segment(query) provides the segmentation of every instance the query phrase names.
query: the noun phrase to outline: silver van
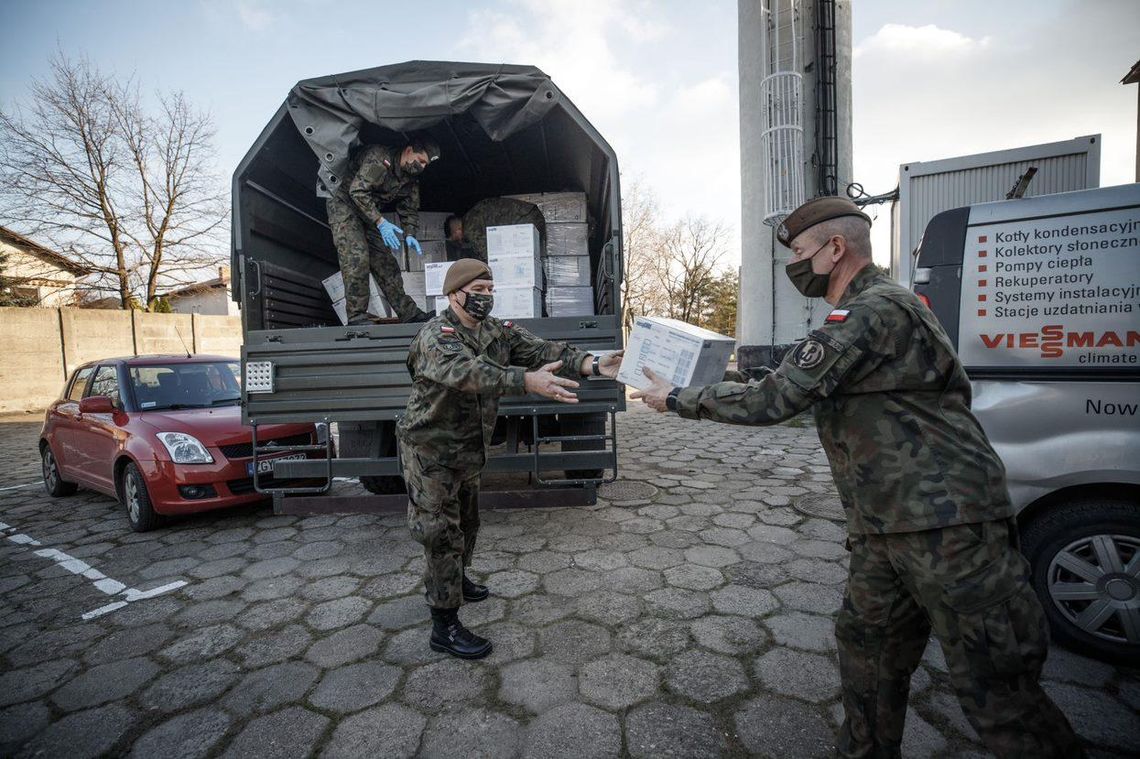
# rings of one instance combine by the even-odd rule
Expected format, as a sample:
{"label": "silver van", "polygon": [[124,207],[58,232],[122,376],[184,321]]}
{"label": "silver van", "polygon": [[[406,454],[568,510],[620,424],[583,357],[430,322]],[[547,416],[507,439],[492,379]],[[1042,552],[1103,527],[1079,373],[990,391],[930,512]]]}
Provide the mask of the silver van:
{"label": "silver van", "polygon": [[1005,464],[1010,491],[1018,510],[1022,549],[1032,566],[1032,582],[1044,605],[1055,639],[1078,651],[1117,661],[1140,662],[1140,271],[1140,184],[1119,186],[975,205],[938,214],[928,225],[918,251],[913,288],[946,327],[975,388],[973,410]]}

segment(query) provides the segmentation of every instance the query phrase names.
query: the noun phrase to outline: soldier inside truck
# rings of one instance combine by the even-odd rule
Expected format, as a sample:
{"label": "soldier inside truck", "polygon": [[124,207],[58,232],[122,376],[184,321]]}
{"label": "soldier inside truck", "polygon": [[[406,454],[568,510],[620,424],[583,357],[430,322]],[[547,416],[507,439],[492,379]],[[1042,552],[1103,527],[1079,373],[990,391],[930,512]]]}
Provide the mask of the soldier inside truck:
{"label": "soldier inside truck", "polygon": [[[345,289],[345,303],[348,325],[366,325],[376,321],[368,312],[370,271],[401,322],[422,322],[431,317],[405,292],[400,268],[393,255],[401,253],[405,243],[411,252],[423,255],[419,241],[420,174],[441,155],[436,141],[424,136],[410,138],[402,148],[378,144],[364,146],[352,156],[349,177],[327,199],[328,224],[336,247]],[[395,224],[383,214],[391,209],[399,213],[400,225]]]}

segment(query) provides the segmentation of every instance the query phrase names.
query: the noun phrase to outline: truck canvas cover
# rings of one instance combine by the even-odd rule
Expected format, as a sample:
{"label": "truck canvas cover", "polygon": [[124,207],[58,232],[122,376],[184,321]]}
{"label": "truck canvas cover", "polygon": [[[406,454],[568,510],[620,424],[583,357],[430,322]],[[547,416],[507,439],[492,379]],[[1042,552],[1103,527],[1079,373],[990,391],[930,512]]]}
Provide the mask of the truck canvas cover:
{"label": "truck canvas cover", "polygon": [[[366,125],[381,142],[399,142],[399,136],[428,129],[458,114],[468,113],[492,141],[500,142],[540,121],[561,100],[561,94],[542,70],[527,66],[504,66],[420,61],[300,81],[288,96],[289,115],[320,162],[319,174],[326,187],[333,188],[344,175],[350,153],[362,144],[361,135]],[[376,128],[388,131],[389,135],[375,134]]]}

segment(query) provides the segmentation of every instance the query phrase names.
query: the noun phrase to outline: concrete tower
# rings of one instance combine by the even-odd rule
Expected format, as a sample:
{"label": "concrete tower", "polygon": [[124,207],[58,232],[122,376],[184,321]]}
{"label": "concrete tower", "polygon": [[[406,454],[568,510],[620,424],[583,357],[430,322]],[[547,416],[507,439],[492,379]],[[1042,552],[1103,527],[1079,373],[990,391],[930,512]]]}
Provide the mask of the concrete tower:
{"label": "concrete tower", "polygon": [[801,297],[783,274],[790,252],[775,241],[775,229],[786,214],[805,199],[823,195],[843,195],[852,178],[851,96],[851,0],[738,0],[742,214],[742,257],[737,360],[742,367],[777,364],[788,346],[818,324],[829,305]]}

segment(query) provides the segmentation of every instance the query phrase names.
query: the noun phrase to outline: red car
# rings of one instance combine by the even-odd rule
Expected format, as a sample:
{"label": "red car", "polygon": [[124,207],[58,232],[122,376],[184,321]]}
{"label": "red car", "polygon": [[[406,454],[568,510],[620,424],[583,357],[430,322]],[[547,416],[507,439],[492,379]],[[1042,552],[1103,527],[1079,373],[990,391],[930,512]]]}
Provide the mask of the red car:
{"label": "red car", "polygon": [[[266,497],[253,489],[252,429],[242,425],[240,403],[240,362],[228,357],[200,355],[196,356],[145,356],[102,360],[83,365],[70,378],[61,397],[48,408],[39,442],[45,488],[52,497],[70,495],[79,485],[114,497],[126,505],[131,528],[141,532],[157,527],[161,515],[186,514],[256,502]],[[271,461],[321,454],[289,452],[288,446],[318,444],[317,428],[311,424],[258,426],[258,446],[279,445],[283,454],[263,461],[259,454],[259,483],[272,483]]]}

